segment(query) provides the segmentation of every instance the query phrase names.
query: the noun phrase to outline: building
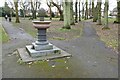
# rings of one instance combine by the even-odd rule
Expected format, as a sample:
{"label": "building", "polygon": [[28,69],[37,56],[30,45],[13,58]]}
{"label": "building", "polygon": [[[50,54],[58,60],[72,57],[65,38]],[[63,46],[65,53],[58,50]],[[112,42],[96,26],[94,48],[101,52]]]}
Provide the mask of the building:
{"label": "building", "polygon": [[117,7],[115,8],[111,11],[110,10],[110,15],[113,16],[117,16],[118,10],[117,12]]}

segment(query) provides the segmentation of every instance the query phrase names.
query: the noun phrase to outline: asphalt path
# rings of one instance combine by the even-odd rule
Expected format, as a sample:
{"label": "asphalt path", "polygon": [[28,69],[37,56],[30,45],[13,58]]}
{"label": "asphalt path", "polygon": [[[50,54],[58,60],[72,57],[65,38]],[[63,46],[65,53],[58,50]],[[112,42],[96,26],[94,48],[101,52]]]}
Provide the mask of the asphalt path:
{"label": "asphalt path", "polygon": [[[2,73],[3,71],[2,77],[5,78],[40,78],[55,77],[56,75],[56,73],[60,75],[59,77],[64,78],[117,78],[118,76],[118,54],[111,50],[105,46],[104,42],[100,41],[100,40],[95,30],[92,26],[91,22],[88,21],[84,22],[83,23],[83,32],[81,37],[76,39],[72,39],[67,41],[61,40],[51,40],[49,41],[58,47],[71,54],[72,54],[72,58],[70,58],[69,63],[69,67],[71,67],[72,68],[68,69],[69,73],[65,72],[63,73],[62,69],[54,71],[54,70],[48,73],[47,70],[43,72],[39,70],[40,65],[34,65],[33,67],[29,68],[25,65],[20,65],[17,63],[17,59],[16,56],[8,56],[11,54],[18,48],[23,47],[25,47],[25,45],[30,44],[35,40],[32,36],[27,33],[22,29],[14,27],[13,26],[11,23],[4,21],[3,20],[2,24],[10,37],[10,41],[9,42],[2,45]],[[80,27],[79,25],[78,27]]]}

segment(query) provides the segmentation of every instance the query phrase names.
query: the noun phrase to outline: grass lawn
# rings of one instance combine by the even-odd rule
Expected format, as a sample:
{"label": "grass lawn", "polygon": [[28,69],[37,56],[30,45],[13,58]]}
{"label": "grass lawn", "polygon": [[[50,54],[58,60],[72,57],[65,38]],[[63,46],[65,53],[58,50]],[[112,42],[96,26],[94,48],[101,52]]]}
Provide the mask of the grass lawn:
{"label": "grass lawn", "polygon": [[[53,18],[53,20],[51,22],[51,26],[48,30],[47,35],[48,35],[48,39],[53,40],[53,39],[60,40],[67,40],[75,38],[80,36],[80,35],[82,31],[82,25],[80,23],[75,25],[72,25],[71,28],[73,28],[69,30],[63,29],[62,30],[63,25],[63,21],[59,21],[59,18]],[[22,28],[23,29],[28,33],[34,37],[36,37],[37,30],[33,27],[32,20],[29,20],[27,17],[25,20],[22,18],[20,18],[20,23],[15,23],[15,18],[13,18],[12,21],[13,25],[19,28]],[[45,20],[49,20],[49,18],[45,18]],[[36,19],[36,20],[40,20],[38,19],[40,18]]]}
{"label": "grass lawn", "polygon": [[[66,58],[62,58],[62,59],[47,60],[40,61],[36,61],[27,63],[21,62],[23,61],[19,59],[17,62],[22,65],[26,65],[29,67],[27,68],[35,67],[35,70],[39,70],[37,71],[41,72],[37,74],[50,74],[52,73],[50,72],[55,72],[51,74],[55,74],[57,74],[53,76],[49,75],[51,76],[48,75],[49,77],[54,78],[59,78],[63,76],[68,76],[72,74],[72,69],[71,65],[69,61],[70,60]],[[59,74],[58,72],[59,70]],[[38,73],[34,73],[36,74]]]}
{"label": "grass lawn", "polygon": [[[108,18],[108,22],[110,23],[114,23],[115,20],[116,22],[116,18]],[[104,18],[100,19],[102,20],[102,24],[104,24]]]}
{"label": "grass lawn", "polygon": [[[109,27],[110,29],[103,30],[101,29],[105,26],[103,25],[96,25],[95,24],[97,23],[92,23],[94,24],[95,26],[93,27],[96,29],[97,33],[102,41],[104,41],[106,45],[107,46],[111,48],[113,48],[111,49],[117,52],[118,52],[118,24],[113,24],[113,22],[117,19],[113,18],[109,18]],[[105,22],[103,20],[102,18],[102,22]]]}
{"label": "grass lawn", "polygon": [[2,41],[4,43],[8,41],[9,39],[8,35],[7,34],[3,28],[1,24],[0,25],[0,41]]}
{"label": "grass lawn", "polygon": [[36,31],[32,25],[32,20],[27,19],[29,18],[23,19],[20,18],[20,23],[15,23],[15,18],[12,18],[12,22],[13,26],[24,29],[26,32],[30,34],[34,37],[36,36],[37,29]]}

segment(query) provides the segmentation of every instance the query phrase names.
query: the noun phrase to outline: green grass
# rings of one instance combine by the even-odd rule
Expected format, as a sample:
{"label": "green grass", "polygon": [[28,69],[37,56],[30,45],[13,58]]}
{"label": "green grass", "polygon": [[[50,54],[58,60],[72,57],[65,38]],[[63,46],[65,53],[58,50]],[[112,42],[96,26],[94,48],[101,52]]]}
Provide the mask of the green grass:
{"label": "green grass", "polygon": [[[33,26],[32,22],[33,20],[29,20],[29,18],[25,18],[25,20],[22,18],[20,18],[20,23],[15,23],[15,18],[12,18],[12,22],[13,26],[24,29],[25,31],[34,37],[36,37],[37,31]],[[53,18],[52,20],[54,21],[55,20],[59,20],[59,18]],[[49,20],[49,18],[45,18],[45,20]],[[34,20],[39,20],[39,18],[35,19]]]}
{"label": "green grass", "polygon": [[[60,18],[52,18],[53,22],[55,20],[59,21]],[[45,20],[50,20],[50,18],[48,17],[46,17]]]}
{"label": "green grass", "polygon": [[[29,67],[27,68],[36,68],[34,69],[40,72],[34,74],[45,74],[51,78],[58,78],[62,77],[67,76],[72,73],[72,69],[71,65],[69,61],[70,60],[66,58],[62,58],[60,59],[46,60],[37,61],[24,63],[24,61],[23,63],[21,59],[17,59],[19,60],[17,61],[20,65],[24,65]],[[53,63],[55,63],[54,66],[53,68]],[[50,77],[49,75],[50,73]]]}
{"label": "green grass", "polygon": [[[68,40],[72,38],[78,37],[79,34],[80,36],[81,30],[82,29],[76,26],[81,26],[77,24],[72,26],[71,25],[72,29],[68,30],[70,29],[62,29],[63,23],[63,21],[59,21],[59,18],[53,18],[52,21],[51,26],[48,30],[47,32],[52,34],[48,34],[50,35],[50,38],[48,39],[52,40],[50,39],[54,40],[52,39],[59,40]],[[14,27],[15,25],[15,27],[24,29],[25,31],[34,37],[36,37],[37,31],[33,26],[32,20],[30,20],[27,18],[25,18],[25,20],[22,18],[20,18],[20,23],[15,23],[15,18],[12,18],[12,23]],[[49,18],[45,18],[45,20],[49,20]],[[38,18],[34,20],[39,20],[39,18]]]}
{"label": "green grass", "polygon": [[32,20],[29,20],[27,17],[25,20],[20,18],[20,23],[15,23],[15,18],[13,18],[12,21],[13,26],[15,26],[15,27],[24,29],[25,31],[34,37],[36,37],[37,30],[33,27]]}
{"label": "green grass", "polygon": [[63,28],[59,28],[57,29],[56,30],[56,31],[61,32],[69,32],[76,29],[67,29]]}
{"label": "green grass", "polygon": [[1,24],[0,25],[0,41],[2,41],[4,43],[8,41],[9,39],[8,35],[7,34],[3,28]]}
{"label": "green grass", "polygon": [[2,18],[4,17],[0,17],[0,24],[2,22]]}
{"label": "green grass", "polygon": [[[115,18],[108,18],[108,22],[111,23],[112,23],[117,19]],[[104,18],[101,18],[102,22],[103,25],[104,23]]]}
{"label": "green grass", "polygon": [[109,18],[108,21],[114,23],[112,22],[116,21],[116,18]]}
{"label": "green grass", "polygon": [[65,38],[61,37],[54,37],[49,40],[67,40]]}

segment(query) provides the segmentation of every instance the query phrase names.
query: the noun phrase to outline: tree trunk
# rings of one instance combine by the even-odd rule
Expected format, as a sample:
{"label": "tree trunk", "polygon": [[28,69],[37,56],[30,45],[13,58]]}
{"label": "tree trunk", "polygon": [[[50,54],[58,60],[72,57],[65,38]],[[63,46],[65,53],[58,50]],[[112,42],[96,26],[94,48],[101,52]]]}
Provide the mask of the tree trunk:
{"label": "tree trunk", "polygon": [[82,2],[82,19],[84,19],[84,4]]}
{"label": "tree trunk", "polygon": [[108,9],[109,5],[108,2],[109,4],[108,0],[105,0],[105,10],[104,8],[105,12],[104,20],[105,24],[103,29],[106,28],[104,29],[108,29]]}
{"label": "tree trunk", "polygon": [[89,19],[91,16],[91,0],[90,0],[89,7]]}
{"label": "tree trunk", "polygon": [[99,25],[103,24],[101,22],[101,0],[98,0],[97,4],[98,2],[98,25]]}
{"label": "tree trunk", "polygon": [[71,11],[70,15],[71,19],[70,20],[71,22],[70,23],[71,25],[75,25],[74,19],[73,6],[73,2],[71,2],[70,13]]}
{"label": "tree trunk", "polygon": [[64,2],[63,1],[64,9],[64,27],[63,28],[67,29],[71,29],[70,24],[70,5],[72,3],[67,0]]}
{"label": "tree trunk", "polygon": [[36,19],[37,18],[36,14],[36,10],[33,10],[33,19]]}
{"label": "tree trunk", "polygon": [[51,3],[55,6],[56,6],[60,14],[60,21],[63,21],[63,10],[62,12],[61,7],[52,1]]}
{"label": "tree trunk", "polygon": [[85,20],[88,19],[88,0],[86,0],[86,7],[85,16]]}
{"label": "tree trunk", "polygon": [[95,11],[93,10],[95,9],[94,6],[94,0],[92,0],[92,18],[93,16]]}
{"label": "tree trunk", "polygon": [[77,17],[78,19],[77,8],[77,4],[78,4],[77,0],[76,0],[75,5],[75,20],[76,24],[78,21]]}
{"label": "tree trunk", "polygon": [[93,22],[97,22],[98,18],[98,5],[96,5],[95,9],[94,7],[93,18]]}
{"label": "tree trunk", "polygon": [[81,16],[80,5],[80,0],[79,1],[79,21],[81,21]]}
{"label": "tree trunk", "polygon": [[26,13],[24,8],[24,10],[24,18],[25,20],[25,15]]}
{"label": "tree trunk", "polygon": [[105,19],[105,12],[106,4],[104,4],[104,7],[103,16]]}
{"label": "tree trunk", "polygon": [[14,22],[19,23],[20,23],[18,12],[18,2],[14,2],[15,6],[16,16],[16,21]]}
{"label": "tree trunk", "polygon": [[63,10],[61,14],[60,12],[60,21],[64,21],[63,14]]}
{"label": "tree trunk", "polygon": [[[33,5],[33,1],[31,0],[31,6],[32,10],[31,8],[32,12],[32,18],[35,19],[37,18],[36,13],[36,11]],[[36,4],[36,6],[37,6],[37,5]]]}
{"label": "tree trunk", "polygon": [[118,1],[117,4],[117,11],[118,9],[117,17],[117,21],[120,25],[120,1]]}
{"label": "tree trunk", "polygon": [[52,14],[51,5],[51,1],[50,4],[47,3],[48,6],[50,11],[50,20],[52,20]]}

